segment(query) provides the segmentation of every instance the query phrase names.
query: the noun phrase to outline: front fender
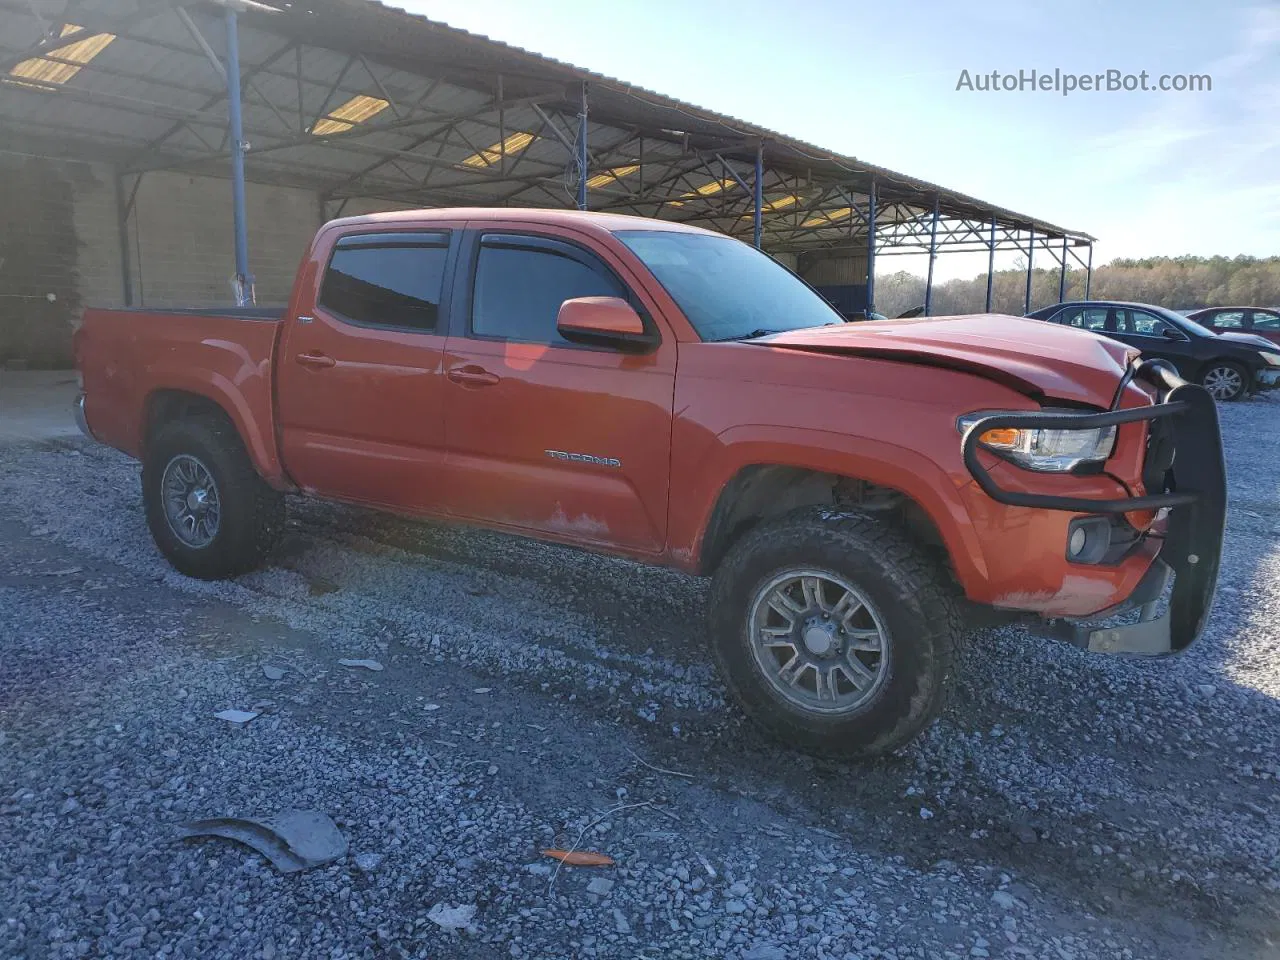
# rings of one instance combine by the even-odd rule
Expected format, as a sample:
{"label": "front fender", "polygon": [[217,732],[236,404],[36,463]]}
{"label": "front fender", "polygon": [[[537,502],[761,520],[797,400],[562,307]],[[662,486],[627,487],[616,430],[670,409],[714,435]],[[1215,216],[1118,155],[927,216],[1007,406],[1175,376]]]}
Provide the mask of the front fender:
{"label": "front fender", "polygon": [[916,502],[936,526],[961,581],[984,580],[988,573],[980,544],[954,482],[941,466],[918,452],[897,444],[819,429],[761,425],[739,425],[723,431],[696,471],[691,471],[692,488],[678,516],[673,513],[672,543],[674,557],[688,561],[681,565],[699,569],[706,532],[720,493],[742,469],[757,465],[780,465],[855,478],[899,491]]}

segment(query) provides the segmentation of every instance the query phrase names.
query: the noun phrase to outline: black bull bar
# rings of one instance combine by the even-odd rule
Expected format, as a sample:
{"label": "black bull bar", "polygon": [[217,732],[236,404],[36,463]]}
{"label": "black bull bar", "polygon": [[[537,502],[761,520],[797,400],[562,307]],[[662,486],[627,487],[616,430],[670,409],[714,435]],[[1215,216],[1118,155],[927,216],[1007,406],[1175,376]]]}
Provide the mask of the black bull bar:
{"label": "black bull bar", "polygon": [[[1201,636],[1212,607],[1220,565],[1226,508],[1226,473],[1215,401],[1204,388],[1184,381],[1168,363],[1146,359],[1130,372],[1156,388],[1160,399],[1152,406],[1099,413],[1002,413],[983,418],[967,429],[962,444],[964,463],[982,490],[995,501],[1013,506],[1107,515],[1149,510],[1169,509],[1163,545],[1152,567],[1124,605],[1092,616],[1095,621],[1137,606],[1140,611],[1138,623],[1094,628],[1070,621],[1058,621],[1053,635],[1096,652],[1154,656],[1182,652]],[[1079,429],[1104,428],[1140,421],[1164,421],[1167,427],[1157,432],[1162,448],[1157,455],[1149,439],[1147,458],[1158,455],[1167,461],[1162,490],[1142,496],[1103,500],[1035,494],[1002,489],[978,459],[978,437],[991,429]],[[1175,581],[1166,612],[1157,616],[1157,605],[1172,573]]]}

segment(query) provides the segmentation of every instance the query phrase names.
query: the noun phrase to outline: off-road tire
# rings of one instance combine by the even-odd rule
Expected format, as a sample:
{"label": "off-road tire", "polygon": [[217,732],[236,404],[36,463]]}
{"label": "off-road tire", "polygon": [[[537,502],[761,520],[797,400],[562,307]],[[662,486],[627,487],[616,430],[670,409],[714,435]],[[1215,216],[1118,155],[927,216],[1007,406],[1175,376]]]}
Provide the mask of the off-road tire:
{"label": "off-road tire", "polygon": [[[749,718],[783,744],[817,755],[850,758],[870,757],[887,753],[906,745],[930,725],[942,709],[963,625],[953,586],[944,570],[898,529],[866,515],[808,508],[762,524],[746,534],[732,547],[713,577],[708,610],[711,642],[723,681]],[[764,675],[751,650],[750,604],[757,591],[780,571],[796,568],[825,569],[850,581],[874,605],[889,636],[888,672],[877,692],[854,712],[833,717],[805,710],[785,700]]]}
{"label": "off-road tire", "polygon": [[[144,506],[149,529],[160,551],[175,569],[188,576],[205,580],[229,579],[257,568],[278,540],[285,527],[285,499],[257,474],[234,427],[221,416],[200,416],[170,422],[160,427],[146,448],[142,476]],[[206,466],[216,483],[221,514],[216,535],[207,546],[194,549],[176,536],[166,519],[161,492],[162,477],[169,460],[181,454],[190,454]]]}

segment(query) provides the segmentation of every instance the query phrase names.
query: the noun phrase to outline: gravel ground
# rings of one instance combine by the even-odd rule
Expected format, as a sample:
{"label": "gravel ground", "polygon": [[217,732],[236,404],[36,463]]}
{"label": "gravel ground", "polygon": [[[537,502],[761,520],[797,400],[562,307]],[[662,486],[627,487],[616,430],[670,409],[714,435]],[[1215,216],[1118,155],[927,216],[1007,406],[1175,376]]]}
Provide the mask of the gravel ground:
{"label": "gravel ground", "polygon": [[[818,762],[766,743],[728,707],[700,644],[702,581],[565,549],[314,503],[293,503],[290,536],[268,569],[227,584],[201,584],[173,573],[155,551],[142,521],[137,465],[115,452],[68,437],[0,445],[0,957],[690,957],[775,958],[1038,957],[1280,958],[1280,402],[1265,399],[1223,407],[1232,496],[1221,594],[1205,640],[1181,659],[1149,663],[1092,657],[1011,629],[982,634],[967,648],[950,708],[926,736],[899,756],[863,766]],[[196,817],[271,814],[292,807],[328,812],[352,844],[347,858],[301,874],[280,875],[261,856],[222,840],[178,840],[177,824]],[[615,868],[553,870],[541,848],[576,845],[616,857]],[[437,906],[476,908],[468,927],[448,930],[428,917]],[[241,729],[212,715],[259,704],[265,713]],[[381,673],[340,666],[340,658],[376,658]]]}

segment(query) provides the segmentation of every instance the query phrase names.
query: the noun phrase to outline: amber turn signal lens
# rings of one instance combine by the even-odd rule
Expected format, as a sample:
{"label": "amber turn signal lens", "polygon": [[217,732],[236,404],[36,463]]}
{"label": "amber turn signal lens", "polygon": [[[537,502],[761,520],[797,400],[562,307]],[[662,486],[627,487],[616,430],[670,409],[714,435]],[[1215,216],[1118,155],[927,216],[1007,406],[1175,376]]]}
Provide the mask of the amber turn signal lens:
{"label": "amber turn signal lens", "polygon": [[979,438],[979,442],[985,445],[1004,447],[1013,447],[1017,442],[1020,431],[1016,429],[1006,428],[986,430]]}

